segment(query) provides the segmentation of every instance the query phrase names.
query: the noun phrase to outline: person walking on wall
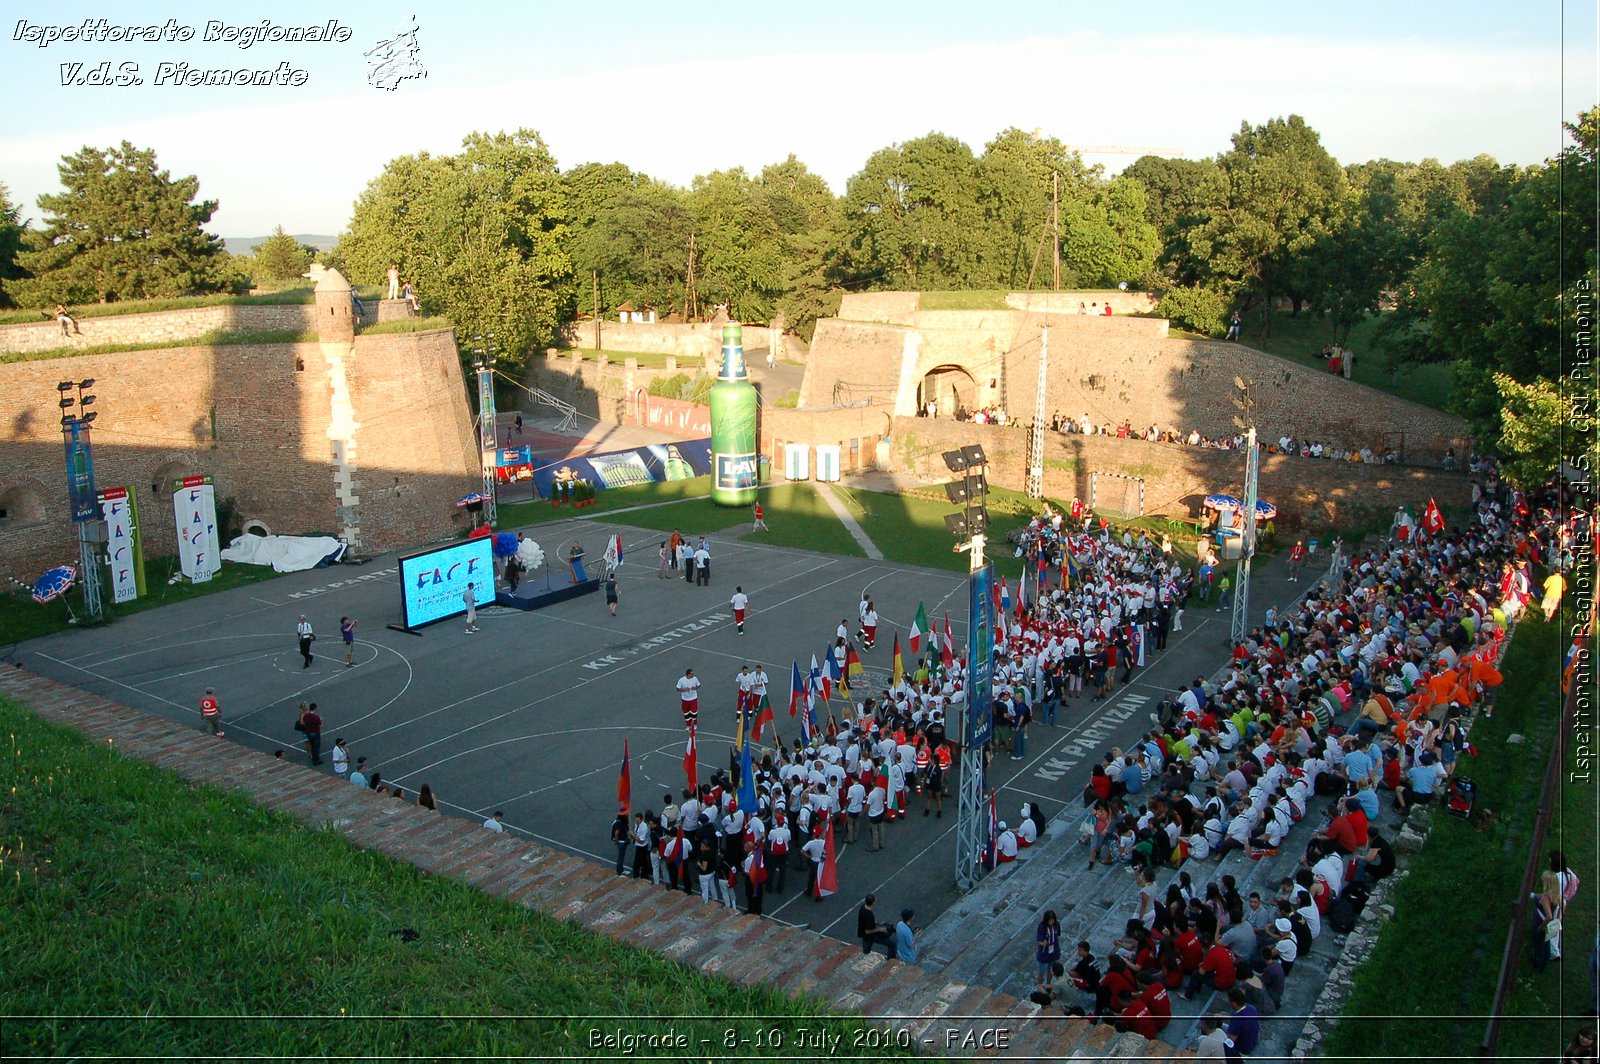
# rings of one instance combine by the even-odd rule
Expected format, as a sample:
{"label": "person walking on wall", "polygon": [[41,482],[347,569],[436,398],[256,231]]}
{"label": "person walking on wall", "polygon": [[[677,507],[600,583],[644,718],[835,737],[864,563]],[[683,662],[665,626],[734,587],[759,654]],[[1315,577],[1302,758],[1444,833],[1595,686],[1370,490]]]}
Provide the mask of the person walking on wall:
{"label": "person walking on wall", "polygon": [[387,272],[387,299],[392,300],[398,299],[400,294],[400,275],[398,264],[392,263]]}

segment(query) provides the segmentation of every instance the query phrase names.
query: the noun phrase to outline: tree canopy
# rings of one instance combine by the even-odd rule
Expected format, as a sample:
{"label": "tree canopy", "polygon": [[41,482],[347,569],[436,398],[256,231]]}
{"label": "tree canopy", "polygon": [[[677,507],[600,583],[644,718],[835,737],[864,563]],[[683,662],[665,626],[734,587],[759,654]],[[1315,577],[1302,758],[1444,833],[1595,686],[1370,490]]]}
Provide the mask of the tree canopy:
{"label": "tree canopy", "polygon": [[17,265],[29,276],[15,283],[13,294],[18,303],[95,302],[164,297],[222,291],[229,283],[228,261],[220,238],[203,230],[217,208],[216,201],[196,201],[200,183],[194,175],[175,179],[157,166],[155,152],[124,142],[112,149],[85,147],[58,165],[64,192],[39,196],[38,204],[45,213],[43,230],[29,232],[28,247],[17,256]]}

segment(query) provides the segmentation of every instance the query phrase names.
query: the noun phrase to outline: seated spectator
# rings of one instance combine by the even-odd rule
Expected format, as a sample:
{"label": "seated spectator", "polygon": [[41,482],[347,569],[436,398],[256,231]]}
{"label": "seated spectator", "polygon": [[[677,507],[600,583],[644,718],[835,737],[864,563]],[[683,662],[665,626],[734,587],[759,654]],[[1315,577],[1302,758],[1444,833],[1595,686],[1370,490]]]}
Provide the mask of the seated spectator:
{"label": "seated spectator", "polygon": [[1234,987],[1237,980],[1236,962],[1231,952],[1217,940],[1213,940],[1200,966],[1187,980],[1184,997],[1192,1001],[1197,991],[1208,984],[1219,991],[1226,991]]}
{"label": "seated spectator", "polygon": [[1412,804],[1427,804],[1431,802],[1441,779],[1446,774],[1432,751],[1425,751],[1405,776],[1405,781],[1396,792],[1396,808],[1407,812]]}

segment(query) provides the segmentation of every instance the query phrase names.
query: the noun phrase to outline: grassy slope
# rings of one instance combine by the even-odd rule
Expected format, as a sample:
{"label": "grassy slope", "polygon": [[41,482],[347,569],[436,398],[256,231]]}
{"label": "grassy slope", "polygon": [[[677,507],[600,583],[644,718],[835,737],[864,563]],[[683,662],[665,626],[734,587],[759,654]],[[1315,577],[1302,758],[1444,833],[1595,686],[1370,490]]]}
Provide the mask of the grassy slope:
{"label": "grassy slope", "polygon": [[[1451,393],[1454,374],[1449,366],[1441,365],[1407,367],[1400,370],[1395,383],[1391,385],[1390,362],[1387,354],[1374,348],[1372,340],[1379,319],[1371,316],[1352,328],[1348,345],[1357,355],[1353,375],[1355,382],[1434,408],[1446,409]],[[1240,338],[1245,344],[1301,364],[1326,365],[1319,352],[1333,341],[1333,328],[1328,320],[1307,312],[1296,315],[1280,312],[1273,314],[1270,335],[1263,336],[1259,314],[1248,315],[1243,324]]]}
{"label": "grassy slope", "polygon": [[[73,304],[69,309],[77,320],[219,305],[294,305],[314,302],[314,291],[309,286],[255,295],[237,296],[225,294],[191,297],[124,301],[100,304]],[[43,314],[44,308],[19,308],[0,312],[0,324],[36,323],[53,319],[53,314]]]}
{"label": "grassy slope", "polygon": [[[1354,990],[1342,1014],[1364,1018],[1337,1023],[1322,1048],[1327,1057],[1441,1057],[1475,1055],[1499,970],[1509,904],[1518,890],[1542,778],[1559,713],[1559,660],[1566,642],[1561,626],[1540,621],[1523,621],[1508,652],[1494,718],[1479,718],[1470,735],[1479,757],[1463,757],[1456,768],[1479,784],[1476,807],[1494,815],[1484,827],[1433,811],[1433,828],[1423,852],[1411,859],[1410,874],[1390,896],[1396,912],[1385,924],[1378,944],[1356,972]],[[1587,965],[1583,932],[1569,931],[1577,965]],[[1514,732],[1527,737],[1521,745],[1507,745],[1505,739]],[[1553,1055],[1560,1047],[1545,1043],[1544,1050]],[[1585,926],[1592,942],[1593,916]]]}
{"label": "grassy slope", "polygon": [[[6,1012],[14,1016],[111,1015],[115,1019],[6,1020],[7,1053],[121,1057],[406,1055],[413,1058],[515,1054],[576,1055],[589,1049],[590,1030],[665,1031],[645,1019],[606,1019],[681,1014],[669,1027],[720,1048],[724,1032],[826,1027],[849,1036],[851,1021],[830,1021],[776,993],[746,990],[418,871],[409,865],[353,848],[333,831],[309,831],[228,791],[185,785],[179,778],[39,720],[15,703],[0,697],[0,728],[11,737],[0,757],[15,788],[0,810],[0,940],[7,942]],[[408,926],[421,936],[408,944],[390,934]]]}
{"label": "grassy slope", "polygon": [[[175,557],[146,559],[147,594],[133,602],[117,605],[110,601],[110,588],[102,578],[103,605],[109,620],[168,604],[273,579],[279,575],[269,567],[226,563],[211,581],[198,584],[183,581],[177,584],[167,584],[168,577],[178,571]],[[66,606],[59,600],[44,604],[34,603],[26,593],[14,593],[0,598],[0,629],[7,643],[33,638],[64,630],[68,627]],[[68,595],[72,610],[80,616],[84,613],[81,586],[77,586]]]}

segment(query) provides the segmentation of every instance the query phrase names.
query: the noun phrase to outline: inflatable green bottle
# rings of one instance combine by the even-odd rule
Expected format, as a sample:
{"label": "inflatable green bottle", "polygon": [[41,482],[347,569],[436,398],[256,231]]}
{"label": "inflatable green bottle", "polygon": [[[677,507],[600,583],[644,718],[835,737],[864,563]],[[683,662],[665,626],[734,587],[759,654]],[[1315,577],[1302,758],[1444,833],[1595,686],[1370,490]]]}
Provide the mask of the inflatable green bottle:
{"label": "inflatable green bottle", "polygon": [[710,395],[712,470],[712,501],[723,506],[750,506],[756,498],[758,469],[757,438],[758,394],[748,380],[742,343],[742,327],[735,322],[723,326],[722,369]]}

